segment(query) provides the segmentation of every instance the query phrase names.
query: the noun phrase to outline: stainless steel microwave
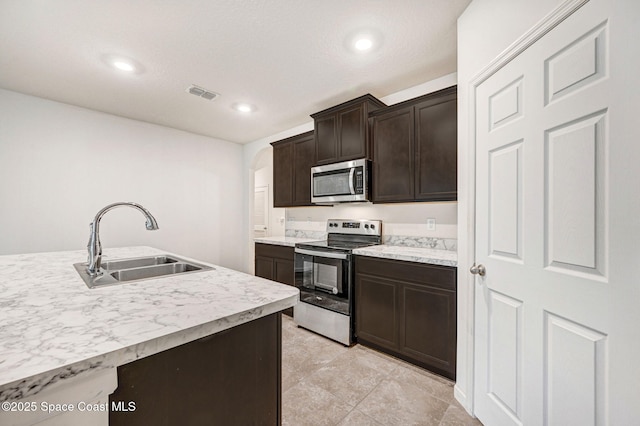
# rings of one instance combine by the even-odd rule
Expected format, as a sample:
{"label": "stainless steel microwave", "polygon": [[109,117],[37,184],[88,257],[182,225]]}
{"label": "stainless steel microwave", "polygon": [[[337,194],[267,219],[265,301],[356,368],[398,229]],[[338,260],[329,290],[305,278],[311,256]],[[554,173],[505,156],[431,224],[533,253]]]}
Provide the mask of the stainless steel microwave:
{"label": "stainless steel microwave", "polygon": [[370,161],[365,159],[358,159],[344,162],[312,167],[311,172],[311,199],[312,203],[329,204],[347,202],[363,202],[369,200],[369,192],[370,172],[371,168]]}

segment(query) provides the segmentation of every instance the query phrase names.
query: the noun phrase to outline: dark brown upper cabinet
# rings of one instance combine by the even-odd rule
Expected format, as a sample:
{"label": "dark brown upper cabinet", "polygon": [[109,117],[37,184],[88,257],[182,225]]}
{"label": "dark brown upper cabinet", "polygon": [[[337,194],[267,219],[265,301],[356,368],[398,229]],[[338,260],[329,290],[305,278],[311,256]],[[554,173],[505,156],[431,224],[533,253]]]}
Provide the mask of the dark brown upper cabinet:
{"label": "dark brown upper cabinet", "polygon": [[385,107],[385,103],[368,94],[360,97],[311,115],[314,120],[315,140],[315,165],[320,165],[362,158],[370,158],[370,153],[367,120],[369,113]]}
{"label": "dark brown upper cabinet", "polygon": [[372,202],[377,203],[423,201],[457,201],[457,88],[454,86],[449,88],[410,100],[372,113],[369,117],[369,125],[372,144],[373,169],[372,174]]}
{"label": "dark brown upper cabinet", "polygon": [[314,162],[315,154],[315,146],[314,131],[305,133],[272,143],[273,149],[273,175],[274,197],[274,207],[311,206],[311,168]]}

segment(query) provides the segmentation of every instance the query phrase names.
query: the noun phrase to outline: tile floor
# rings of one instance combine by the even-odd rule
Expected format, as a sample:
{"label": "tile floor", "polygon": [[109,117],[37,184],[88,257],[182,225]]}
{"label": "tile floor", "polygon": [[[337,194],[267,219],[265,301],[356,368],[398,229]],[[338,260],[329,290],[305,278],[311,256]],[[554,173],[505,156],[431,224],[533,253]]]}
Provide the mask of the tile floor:
{"label": "tile floor", "polygon": [[283,315],[282,397],[283,425],[301,426],[312,425],[380,425],[387,426],[402,425],[470,426],[482,425],[479,421],[470,417],[453,397],[453,382],[435,375],[405,362],[359,345],[349,348],[296,326],[290,317]]}

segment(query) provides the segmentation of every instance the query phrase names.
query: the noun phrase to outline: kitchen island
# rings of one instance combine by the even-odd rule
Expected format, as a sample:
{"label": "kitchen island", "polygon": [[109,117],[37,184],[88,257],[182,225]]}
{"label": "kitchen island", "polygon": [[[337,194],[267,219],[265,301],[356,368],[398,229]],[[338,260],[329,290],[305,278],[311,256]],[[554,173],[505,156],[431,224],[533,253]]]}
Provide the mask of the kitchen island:
{"label": "kitchen island", "polygon": [[[280,330],[273,327],[273,320],[279,325],[279,312],[296,304],[299,299],[298,289],[218,266],[210,270],[127,283],[89,290],[72,265],[86,260],[86,251],[76,251],[0,256],[0,304],[2,308],[0,319],[0,424],[33,424],[48,418],[55,424],[107,424],[110,410],[115,407],[122,414],[144,410],[137,401],[108,401],[109,396],[120,384],[122,369],[159,354],[168,353],[174,348],[216,340],[220,336],[261,321],[269,321],[276,334],[271,345],[276,348],[276,386],[279,393]],[[147,247],[104,249],[104,261],[172,253]],[[202,389],[192,389],[194,396],[202,393]],[[179,406],[181,401],[173,400],[166,403]],[[279,407],[271,407],[279,417]]]}

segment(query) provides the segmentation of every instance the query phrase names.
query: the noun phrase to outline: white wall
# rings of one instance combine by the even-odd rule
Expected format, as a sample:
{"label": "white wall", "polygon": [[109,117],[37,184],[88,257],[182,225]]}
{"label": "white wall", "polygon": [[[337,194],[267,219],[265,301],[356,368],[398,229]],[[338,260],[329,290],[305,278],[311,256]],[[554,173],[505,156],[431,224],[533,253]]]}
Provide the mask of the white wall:
{"label": "white wall", "polygon": [[473,263],[473,195],[472,190],[474,185],[472,178],[474,160],[471,155],[473,151],[469,146],[470,134],[469,121],[470,111],[469,98],[470,84],[473,78],[503,51],[563,1],[560,0],[473,0],[458,21],[458,225],[458,338],[457,377],[455,390],[456,396],[470,413],[473,409],[473,277],[466,272]]}
{"label": "white wall", "polygon": [[[287,219],[304,220],[316,220],[323,221],[329,218],[355,217],[388,220],[392,221],[423,220],[425,224],[427,218],[436,218],[438,223],[456,226],[457,222],[455,215],[455,203],[413,203],[398,205],[394,207],[383,205],[354,205],[350,204],[346,206],[295,208],[287,209]],[[253,255],[252,224],[249,212],[253,211],[253,193],[253,171],[260,152],[268,147],[270,143],[314,129],[313,121],[309,118],[309,122],[288,130],[253,142],[244,146],[244,168],[246,202],[249,204],[244,207],[245,217],[245,235],[246,271],[252,271]],[[391,105],[448,87],[457,84],[456,72],[395,93],[379,99],[388,105]]]}
{"label": "white wall", "polygon": [[106,214],[101,223],[101,238],[104,247],[139,245],[148,245],[237,269],[242,268],[242,219],[239,211],[244,208],[241,171],[242,147],[236,144],[4,90],[0,90],[0,254],[85,249],[88,240],[89,224],[98,210],[108,204],[117,201],[135,201],[149,209],[159,222],[160,230],[151,232],[145,230],[143,216],[137,211],[127,208],[116,209]]}

